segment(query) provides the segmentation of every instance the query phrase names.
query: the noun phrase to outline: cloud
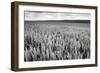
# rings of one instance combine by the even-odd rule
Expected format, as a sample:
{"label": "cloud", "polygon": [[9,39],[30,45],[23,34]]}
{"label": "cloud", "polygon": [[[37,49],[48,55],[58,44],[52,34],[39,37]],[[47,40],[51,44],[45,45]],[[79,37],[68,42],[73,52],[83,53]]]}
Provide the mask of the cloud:
{"label": "cloud", "polygon": [[90,20],[90,14],[88,13],[75,13],[69,12],[71,13],[67,12],[58,12],[60,13],[56,12],[47,12],[43,11],[45,12],[33,11],[25,11],[24,13],[25,17],[24,15],[25,18],[23,18],[27,21],[31,21],[44,20]]}

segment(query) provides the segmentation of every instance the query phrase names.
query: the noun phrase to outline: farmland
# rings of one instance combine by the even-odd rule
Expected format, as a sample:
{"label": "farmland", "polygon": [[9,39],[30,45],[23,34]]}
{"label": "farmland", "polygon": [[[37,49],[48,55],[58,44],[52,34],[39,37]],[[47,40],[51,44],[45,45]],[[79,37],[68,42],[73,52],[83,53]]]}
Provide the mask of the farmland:
{"label": "farmland", "polygon": [[24,61],[28,62],[29,61],[41,61],[58,60],[66,60],[83,59],[89,59],[90,57],[90,23],[88,22],[77,22],[73,21],[75,22],[59,21],[32,21],[34,22],[25,21],[24,28]]}

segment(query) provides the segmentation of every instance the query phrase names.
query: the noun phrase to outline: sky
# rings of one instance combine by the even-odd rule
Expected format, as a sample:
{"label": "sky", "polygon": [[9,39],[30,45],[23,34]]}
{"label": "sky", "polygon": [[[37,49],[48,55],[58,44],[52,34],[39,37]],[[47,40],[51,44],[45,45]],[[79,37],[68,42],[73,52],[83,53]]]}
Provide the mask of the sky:
{"label": "sky", "polygon": [[90,20],[91,16],[89,13],[79,13],[65,12],[53,12],[39,11],[24,11],[24,20],[27,21],[36,21],[41,20],[39,21],[48,20]]}

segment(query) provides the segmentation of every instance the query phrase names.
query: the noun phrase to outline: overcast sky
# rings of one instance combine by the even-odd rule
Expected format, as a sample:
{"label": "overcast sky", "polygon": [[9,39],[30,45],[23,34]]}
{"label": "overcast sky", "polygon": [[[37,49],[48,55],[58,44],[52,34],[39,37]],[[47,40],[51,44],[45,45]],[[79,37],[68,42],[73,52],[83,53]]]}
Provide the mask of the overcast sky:
{"label": "overcast sky", "polygon": [[48,12],[44,11],[46,12],[42,11],[44,12],[38,11],[24,11],[24,20],[27,21],[32,21],[45,20],[90,20],[90,14],[88,13],[79,13],[65,12]]}

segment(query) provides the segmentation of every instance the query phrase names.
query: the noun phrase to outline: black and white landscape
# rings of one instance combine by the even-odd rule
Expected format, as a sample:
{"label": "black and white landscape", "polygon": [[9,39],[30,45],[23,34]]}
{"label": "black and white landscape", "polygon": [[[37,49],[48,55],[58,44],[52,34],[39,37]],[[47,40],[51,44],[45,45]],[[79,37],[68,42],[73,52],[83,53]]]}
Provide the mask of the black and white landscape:
{"label": "black and white landscape", "polygon": [[92,16],[88,13],[81,13],[63,12],[57,12],[35,11],[24,11],[24,60],[25,62],[34,61],[41,61],[58,60],[68,60],[85,59],[89,59],[90,57],[90,16]]}

